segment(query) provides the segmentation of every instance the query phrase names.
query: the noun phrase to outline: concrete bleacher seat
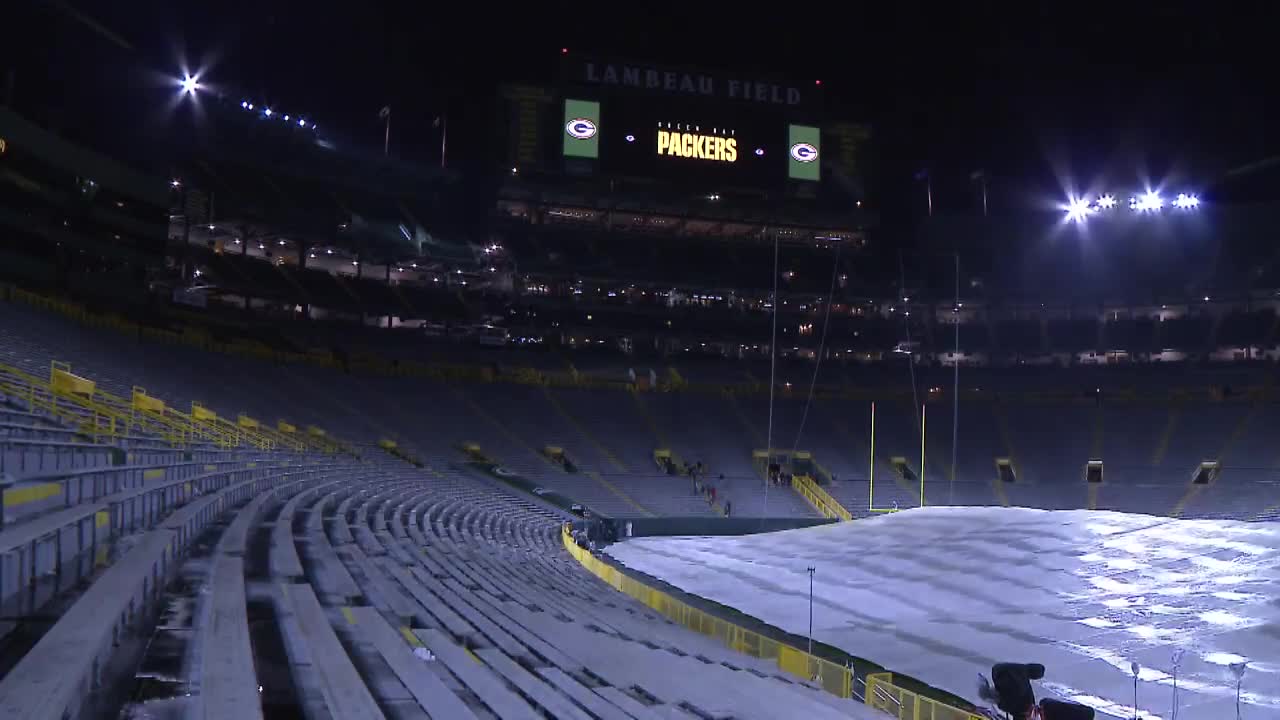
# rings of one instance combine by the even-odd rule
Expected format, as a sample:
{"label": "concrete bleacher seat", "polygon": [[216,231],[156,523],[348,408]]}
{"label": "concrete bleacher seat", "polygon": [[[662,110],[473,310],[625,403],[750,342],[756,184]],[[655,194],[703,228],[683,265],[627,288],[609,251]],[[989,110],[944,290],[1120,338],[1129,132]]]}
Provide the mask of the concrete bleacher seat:
{"label": "concrete bleacher seat", "polygon": [[11,618],[34,613],[53,596],[89,575],[113,539],[142,530],[151,530],[169,514],[198,500],[246,482],[279,475],[285,477],[313,471],[296,465],[262,464],[251,461],[196,475],[183,475],[146,484],[97,485],[98,492],[76,494],[66,501],[60,495],[57,508],[44,513],[19,518],[0,530],[0,558],[13,558],[0,567],[0,601]]}
{"label": "concrete bleacher seat", "polygon": [[[89,588],[0,682],[0,715],[29,718],[75,716],[109,664],[115,647],[141,617],[150,613],[161,597],[164,583],[200,532],[218,519],[229,507],[265,491],[289,476],[281,468],[264,468],[233,478],[153,522],[125,554],[89,587]],[[93,518],[100,509],[100,504],[83,509]],[[26,525],[20,525],[0,535],[23,532]]]}
{"label": "concrete bleacher seat", "polygon": [[107,446],[52,440],[24,439],[13,437],[0,437],[0,471],[19,478],[42,473],[105,466],[111,463],[114,449]]}
{"label": "concrete bleacher seat", "polygon": [[[371,643],[396,675],[423,708],[430,708],[433,715],[464,720],[478,717],[475,712],[414,654],[413,649],[422,645],[415,635],[394,631],[374,609],[367,607],[350,608],[351,624],[357,628],[361,637]],[[406,642],[406,638],[413,638],[413,642]]]}
{"label": "concrete bleacher seat", "polygon": [[128,489],[154,485],[181,480],[193,480],[203,475],[213,474],[258,461],[267,462],[267,455],[247,455],[238,460],[190,462],[170,462],[168,457],[160,463],[113,465],[56,471],[28,476],[13,485],[5,495],[7,508],[3,521],[11,523],[58,508],[96,499]]}
{"label": "concrete bleacher seat", "polygon": [[292,617],[294,623],[285,625],[285,635],[294,675],[311,674],[322,694],[325,707],[334,718],[372,719],[384,717],[375,699],[341,644],[325,612],[310,585],[282,583],[280,587],[280,600],[278,605],[282,612]]}

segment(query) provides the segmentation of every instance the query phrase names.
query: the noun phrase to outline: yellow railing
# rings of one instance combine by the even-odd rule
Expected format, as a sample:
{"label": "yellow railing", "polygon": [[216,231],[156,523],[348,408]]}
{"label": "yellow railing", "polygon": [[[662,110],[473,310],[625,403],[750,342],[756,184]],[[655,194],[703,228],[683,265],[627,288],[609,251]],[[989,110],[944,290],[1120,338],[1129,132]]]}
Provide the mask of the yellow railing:
{"label": "yellow railing", "polygon": [[187,438],[183,430],[148,413],[135,410],[131,402],[122,400],[99,390],[91,380],[73,375],[66,363],[54,363],[48,379],[40,378],[13,367],[0,365],[0,388],[10,395],[25,401],[30,408],[46,412],[76,428],[79,432],[95,441],[146,433],[175,445],[184,444]]}
{"label": "yellow railing", "polygon": [[122,419],[106,412],[100,412],[85,400],[77,398],[65,400],[60,405],[58,396],[53,393],[47,382],[14,367],[0,365],[0,391],[13,398],[21,400],[33,411],[42,410],[76,427],[79,431],[96,439],[101,436],[110,437],[117,433],[117,422]]}
{"label": "yellow railing", "polygon": [[805,475],[792,475],[792,487],[825,517],[847,521],[852,520],[852,514],[811,478]]}
{"label": "yellow railing", "polygon": [[[780,669],[796,677],[814,682],[827,692],[842,698],[854,698],[854,674],[850,668],[757,633],[691,606],[622,572],[616,567],[600,560],[574,541],[569,523],[562,526],[562,542],[567,551],[587,570],[621,592],[643,603],[669,619],[689,629],[717,639],[727,647],[752,657],[775,661]],[[986,720],[981,716],[894,684],[891,672],[867,674],[865,703],[903,720]]]}
{"label": "yellow railing", "polygon": [[329,354],[299,353],[278,351],[262,345],[245,342],[224,343],[215,341],[207,334],[197,331],[178,332],[139,325],[123,318],[113,315],[92,313],[81,305],[56,298],[48,297],[13,287],[10,291],[14,300],[39,308],[55,312],[88,326],[106,328],[165,344],[191,346],[199,349],[282,363],[304,364],[325,367],[339,367],[338,361]]}
{"label": "yellow railing", "polygon": [[144,388],[134,387],[128,400],[105,392],[91,379],[74,374],[68,364],[56,361],[51,364],[49,378],[40,378],[17,368],[0,364],[0,391],[23,402],[34,411],[42,411],[65,422],[94,442],[103,442],[144,435],[176,447],[186,447],[195,442],[206,442],[224,448],[245,446],[261,449],[289,448],[300,451],[312,447],[334,453],[344,446],[341,442],[329,437],[312,438],[310,443],[265,429],[244,427],[220,417],[194,402],[191,414],[184,413],[147,394]]}
{"label": "yellow railing", "polygon": [[691,606],[661,591],[632,578],[578,546],[566,525],[562,530],[563,543],[568,552],[589,571],[616,589],[643,603],[669,619],[692,630],[717,639],[729,648],[753,657],[775,661],[781,669],[797,677],[815,682],[829,693],[846,699],[853,696],[853,672],[845,666],[813,655],[722,619]]}
{"label": "yellow railing", "polygon": [[[37,378],[14,368],[0,365],[0,389],[26,400],[31,407],[44,410],[72,424],[95,439],[115,438],[143,431],[175,446],[184,446],[197,439],[225,447],[244,445],[262,449],[287,448],[297,450],[314,449],[332,453],[351,450],[345,442],[322,434],[295,438],[276,430],[230,421],[202,408],[193,407],[191,414],[181,412],[148,395],[144,389],[135,387],[130,398],[119,398],[103,391],[91,380],[73,374],[68,364],[54,361],[48,379]],[[108,328],[163,343],[188,345],[202,349],[282,362],[292,362],[325,366],[337,366],[332,358],[313,354],[281,353],[259,345],[214,343],[205,333],[193,332],[180,333],[141,326],[117,316],[92,313],[76,303],[40,295],[16,288],[9,288],[10,298],[35,307],[56,312],[85,325]]]}
{"label": "yellow railing", "polygon": [[986,720],[983,716],[948,705],[894,684],[892,672],[870,673],[866,679],[866,704],[888,713],[901,720]]}

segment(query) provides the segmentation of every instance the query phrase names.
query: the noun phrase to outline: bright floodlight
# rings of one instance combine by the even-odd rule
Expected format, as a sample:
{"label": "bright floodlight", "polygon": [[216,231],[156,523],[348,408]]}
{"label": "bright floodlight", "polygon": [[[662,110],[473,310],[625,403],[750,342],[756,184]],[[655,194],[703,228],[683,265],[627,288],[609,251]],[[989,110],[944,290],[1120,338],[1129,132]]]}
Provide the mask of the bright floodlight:
{"label": "bright floodlight", "polygon": [[1193,209],[1199,206],[1200,202],[1199,198],[1193,194],[1180,193],[1173,202],[1174,207],[1185,210]]}
{"label": "bright floodlight", "polygon": [[1077,198],[1069,196],[1067,204],[1064,207],[1066,213],[1067,219],[1079,223],[1084,222],[1089,214],[1093,211],[1088,196]]}
{"label": "bright floodlight", "polygon": [[273,113],[273,111],[269,107],[264,110],[264,114],[266,117],[270,117]]}
{"label": "bright floodlight", "polygon": [[1098,199],[1097,204],[1098,208],[1106,210],[1114,208],[1117,203],[1116,199],[1111,194],[1105,194]]}
{"label": "bright floodlight", "polygon": [[188,95],[194,95],[201,87],[198,80],[198,76],[193,76],[185,73],[184,76],[180,83],[182,93]]}
{"label": "bright floodlight", "polygon": [[298,121],[299,126],[304,128],[306,127],[306,123],[305,119],[300,118]]}
{"label": "bright floodlight", "polygon": [[1148,211],[1153,212],[1162,209],[1164,205],[1164,199],[1155,191],[1148,191],[1130,202],[1130,207],[1136,211]]}

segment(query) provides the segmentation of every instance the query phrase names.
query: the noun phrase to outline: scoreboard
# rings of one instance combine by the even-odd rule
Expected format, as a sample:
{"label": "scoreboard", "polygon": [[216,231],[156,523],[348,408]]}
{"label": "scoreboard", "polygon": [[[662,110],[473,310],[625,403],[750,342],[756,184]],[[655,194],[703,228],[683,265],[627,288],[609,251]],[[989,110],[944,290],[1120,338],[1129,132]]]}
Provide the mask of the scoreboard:
{"label": "scoreboard", "polygon": [[675,182],[709,183],[747,187],[780,186],[784,181],[815,182],[821,180],[821,134],[817,126],[789,122],[784,112],[771,108],[743,107],[691,100],[615,97],[593,100],[565,97],[562,102],[563,111],[559,131],[566,170],[610,176],[642,177]]}
{"label": "scoreboard", "polygon": [[706,191],[738,188],[810,196],[818,193],[824,181],[835,177],[840,188],[862,187],[870,135],[867,125],[835,121],[824,116],[821,83],[797,84],[783,78],[591,58],[561,50],[561,80],[558,86],[503,86],[500,93],[503,157],[513,174],[526,171],[605,180],[636,180]]}

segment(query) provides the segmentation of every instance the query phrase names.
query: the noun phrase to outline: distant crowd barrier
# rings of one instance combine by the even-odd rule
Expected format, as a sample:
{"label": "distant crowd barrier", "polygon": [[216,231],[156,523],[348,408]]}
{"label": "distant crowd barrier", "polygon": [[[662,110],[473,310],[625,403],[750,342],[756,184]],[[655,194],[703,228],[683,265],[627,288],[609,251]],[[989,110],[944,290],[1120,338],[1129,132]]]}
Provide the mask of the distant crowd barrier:
{"label": "distant crowd barrier", "polygon": [[738,536],[756,533],[775,532],[832,523],[831,518],[800,517],[771,517],[765,518],[738,516],[728,517],[686,516],[657,516],[649,517],[609,518],[618,538],[662,536],[718,536],[727,535]]}
{"label": "distant crowd barrier", "polygon": [[[631,377],[591,375],[572,368],[554,371],[520,366],[497,367],[481,363],[424,363],[405,359],[389,360],[376,354],[360,352],[345,360],[330,352],[297,353],[279,350],[255,341],[218,342],[193,324],[181,332],[145,326],[113,314],[97,314],[74,302],[26,291],[10,285],[0,284],[0,297],[58,313],[88,326],[107,328],[142,339],[283,364],[295,364],[395,377],[419,377],[444,381],[499,382],[542,386],[624,390],[634,392],[676,392],[687,391],[738,396],[769,394],[769,384],[761,382],[714,382],[690,381],[671,365],[654,374],[655,384],[638,372]],[[1159,391],[1117,387],[1107,391],[1108,402],[1124,402],[1159,396],[1175,401],[1252,402],[1274,396],[1278,390],[1260,384],[1233,388],[1229,396],[1219,387],[1170,387]],[[1095,403],[1095,397],[1083,397],[1077,387],[1040,391],[984,392],[978,389],[961,391],[965,396],[990,398],[1007,397],[1029,402],[1062,402]],[[826,400],[869,400],[890,397],[911,398],[910,389],[844,386],[815,387],[813,397]],[[785,398],[802,391],[779,387],[778,392]]]}

